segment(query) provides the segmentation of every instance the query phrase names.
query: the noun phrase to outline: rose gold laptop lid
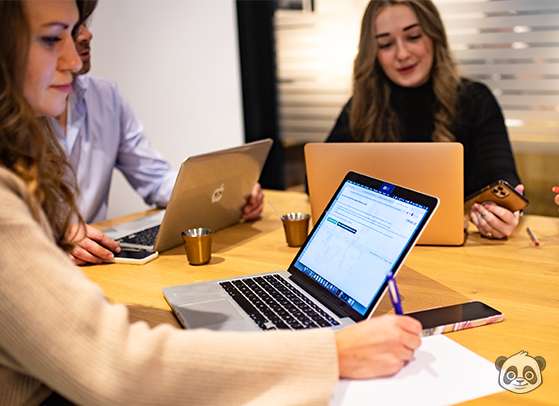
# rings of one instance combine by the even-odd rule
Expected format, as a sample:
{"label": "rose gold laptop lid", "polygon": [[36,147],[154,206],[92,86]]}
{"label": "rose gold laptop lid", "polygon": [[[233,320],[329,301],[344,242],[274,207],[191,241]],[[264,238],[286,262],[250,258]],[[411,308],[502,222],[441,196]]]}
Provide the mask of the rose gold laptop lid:
{"label": "rose gold laptop lid", "polygon": [[463,148],[460,143],[432,143],[310,143],[305,145],[305,160],[313,223],[318,219],[337,187],[348,171],[353,171],[401,185],[440,198],[439,208],[418,241],[419,245],[462,245],[464,241]]}

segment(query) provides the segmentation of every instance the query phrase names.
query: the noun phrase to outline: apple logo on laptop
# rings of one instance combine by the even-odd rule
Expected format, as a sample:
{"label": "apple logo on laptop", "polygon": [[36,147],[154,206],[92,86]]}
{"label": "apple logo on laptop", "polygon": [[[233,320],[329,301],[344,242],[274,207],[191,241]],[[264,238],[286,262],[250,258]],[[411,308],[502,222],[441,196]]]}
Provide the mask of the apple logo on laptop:
{"label": "apple logo on laptop", "polygon": [[213,191],[211,198],[212,203],[218,203],[222,198],[224,190],[224,184],[221,184],[218,188]]}

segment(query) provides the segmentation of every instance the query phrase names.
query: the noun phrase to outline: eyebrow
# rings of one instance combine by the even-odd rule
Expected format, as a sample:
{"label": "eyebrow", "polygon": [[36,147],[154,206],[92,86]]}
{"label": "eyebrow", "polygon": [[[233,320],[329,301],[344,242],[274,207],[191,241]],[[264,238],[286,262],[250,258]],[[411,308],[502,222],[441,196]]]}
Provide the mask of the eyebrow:
{"label": "eyebrow", "polygon": [[[412,24],[407,26],[402,29],[403,32],[407,31],[411,29],[419,26],[419,23],[414,23]],[[375,38],[379,38],[386,37],[390,35],[389,33],[380,33],[375,36]]]}
{"label": "eyebrow", "polygon": [[64,29],[65,29],[69,28],[69,24],[61,22],[49,22],[51,23],[46,23],[42,24],[42,27],[48,28],[53,27],[60,27]]}

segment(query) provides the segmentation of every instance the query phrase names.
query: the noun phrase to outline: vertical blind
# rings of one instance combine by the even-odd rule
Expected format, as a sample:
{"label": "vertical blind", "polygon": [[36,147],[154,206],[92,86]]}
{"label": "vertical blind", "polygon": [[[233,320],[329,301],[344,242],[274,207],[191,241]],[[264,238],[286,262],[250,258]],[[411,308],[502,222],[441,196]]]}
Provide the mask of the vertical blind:
{"label": "vertical blind", "polygon": [[[437,0],[436,4],[444,20],[452,51],[462,75],[485,83],[492,89],[504,111],[511,138],[516,144],[537,143],[544,145],[559,145],[559,0]],[[278,64],[280,127],[282,140],[286,145],[324,140],[332,127],[338,114],[351,93],[352,62],[356,53],[361,16],[367,4],[367,0],[315,0],[315,12],[277,11],[275,18]]]}

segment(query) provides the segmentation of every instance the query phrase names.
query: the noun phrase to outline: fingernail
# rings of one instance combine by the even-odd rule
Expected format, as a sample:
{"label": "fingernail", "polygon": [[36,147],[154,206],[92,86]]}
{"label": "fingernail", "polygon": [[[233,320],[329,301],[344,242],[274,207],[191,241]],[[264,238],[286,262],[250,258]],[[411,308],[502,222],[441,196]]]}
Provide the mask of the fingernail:
{"label": "fingernail", "polygon": [[477,226],[478,226],[478,222],[477,213],[472,213],[472,222]]}

